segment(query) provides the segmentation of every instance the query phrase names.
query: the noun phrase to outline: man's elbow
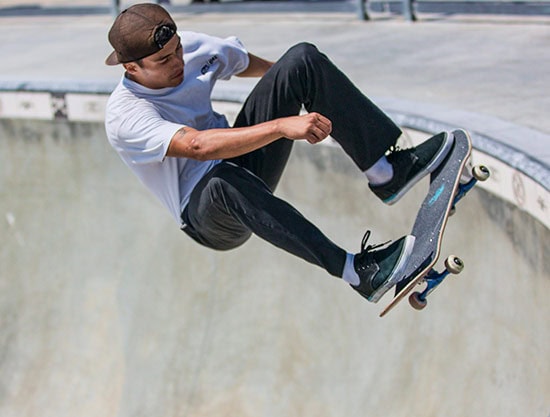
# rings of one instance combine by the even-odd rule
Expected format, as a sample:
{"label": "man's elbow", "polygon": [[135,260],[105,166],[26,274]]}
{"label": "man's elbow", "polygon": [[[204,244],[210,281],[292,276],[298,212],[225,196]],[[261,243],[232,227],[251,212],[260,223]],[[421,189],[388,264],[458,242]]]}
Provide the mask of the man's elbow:
{"label": "man's elbow", "polygon": [[205,141],[201,139],[200,135],[196,135],[192,138],[191,138],[188,144],[188,157],[200,161],[206,161],[214,159],[212,155],[212,150],[210,149]]}
{"label": "man's elbow", "polygon": [[171,140],[168,150],[167,156],[174,157],[187,158],[202,161],[212,159],[211,155],[212,151],[208,149],[207,143],[201,136],[201,132],[193,129],[185,128],[178,131]]}

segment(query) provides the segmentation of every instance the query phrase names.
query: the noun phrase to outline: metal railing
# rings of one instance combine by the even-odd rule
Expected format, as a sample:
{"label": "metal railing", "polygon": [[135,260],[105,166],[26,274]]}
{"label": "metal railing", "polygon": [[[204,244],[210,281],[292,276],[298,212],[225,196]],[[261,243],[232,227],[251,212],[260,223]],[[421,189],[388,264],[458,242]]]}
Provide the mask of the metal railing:
{"label": "metal railing", "polygon": [[526,15],[550,15],[550,0],[538,0],[534,1],[526,0],[357,0],[357,14],[360,20],[370,20],[371,16],[370,12],[375,11],[380,12],[384,11],[402,14],[405,19],[409,21],[414,21],[418,20],[418,14],[422,12],[429,13],[454,14],[460,13],[465,14]]}

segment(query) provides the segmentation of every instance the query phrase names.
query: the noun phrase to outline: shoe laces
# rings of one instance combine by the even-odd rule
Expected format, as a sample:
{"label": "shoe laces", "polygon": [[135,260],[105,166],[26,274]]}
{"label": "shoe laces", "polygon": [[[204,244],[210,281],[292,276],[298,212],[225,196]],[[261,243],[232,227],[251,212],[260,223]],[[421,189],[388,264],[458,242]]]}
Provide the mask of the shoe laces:
{"label": "shoe laces", "polygon": [[362,239],[361,246],[361,253],[368,252],[372,251],[373,250],[386,245],[392,241],[390,240],[388,241],[383,243],[372,245],[367,245],[368,239],[370,238],[371,232],[370,230],[367,230],[364,235]]}
{"label": "shoe laces", "polygon": [[389,148],[388,153],[389,154],[401,151],[402,150],[400,146],[398,145],[393,145]]}

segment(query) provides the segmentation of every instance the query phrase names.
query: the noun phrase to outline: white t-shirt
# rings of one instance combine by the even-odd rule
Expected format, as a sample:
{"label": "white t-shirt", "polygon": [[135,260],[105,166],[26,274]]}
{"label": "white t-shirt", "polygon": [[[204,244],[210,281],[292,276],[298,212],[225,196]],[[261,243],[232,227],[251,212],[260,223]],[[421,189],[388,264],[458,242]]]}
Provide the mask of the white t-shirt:
{"label": "white t-shirt", "polygon": [[218,161],[200,161],[184,158],[166,157],[171,138],[184,125],[200,130],[229,127],[226,117],[213,111],[210,96],[215,83],[219,79],[227,80],[233,75],[243,71],[250,65],[247,51],[238,39],[234,37],[223,39],[187,31],[180,33],[184,59],[184,80],[179,86],[160,89],[150,89],[134,82],[123,76],[108,100],[105,123],[108,140],[124,162],[147,188],[153,193],[170,212],[177,222],[181,224],[181,212],[188,202],[192,190],[197,183]]}

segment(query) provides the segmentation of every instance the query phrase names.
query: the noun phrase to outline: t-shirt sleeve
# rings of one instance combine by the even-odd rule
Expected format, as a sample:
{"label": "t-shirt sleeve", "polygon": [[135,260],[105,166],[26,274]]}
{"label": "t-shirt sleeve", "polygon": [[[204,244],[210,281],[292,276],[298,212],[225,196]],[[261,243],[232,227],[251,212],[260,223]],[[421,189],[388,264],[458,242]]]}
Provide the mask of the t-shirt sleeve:
{"label": "t-shirt sleeve", "polygon": [[227,38],[218,40],[219,55],[221,62],[217,79],[226,80],[230,79],[233,75],[238,74],[246,70],[249,64],[249,57],[247,51],[241,42],[237,37],[232,36]]}
{"label": "t-shirt sleeve", "polygon": [[118,122],[112,121],[109,126],[118,126],[117,131],[109,135],[112,144],[130,163],[137,164],[144,164],[158,162],[162,162],[166,156],[171,139],[176,132],[184,126],[166,120],[161,117],[155,108],[147,103],[142,102],[131,111],[123,111],[118,113]]}
{"label": "t-shirt sleeve", "polygon": [[233,36],[222,38],[202,33],[187,31],[182,31],[180,34],[184,51],[184,57],[186,68],[186,74],[199,77],[211,77],[215,80],[227,80],[232,76],[240,73],[247,69],[249,64],[249,57],[248,52],[242,43],[237,37]]}

